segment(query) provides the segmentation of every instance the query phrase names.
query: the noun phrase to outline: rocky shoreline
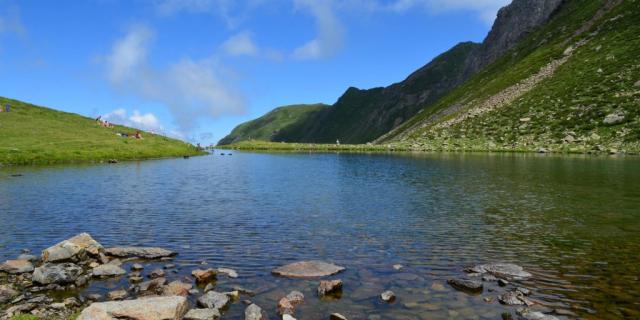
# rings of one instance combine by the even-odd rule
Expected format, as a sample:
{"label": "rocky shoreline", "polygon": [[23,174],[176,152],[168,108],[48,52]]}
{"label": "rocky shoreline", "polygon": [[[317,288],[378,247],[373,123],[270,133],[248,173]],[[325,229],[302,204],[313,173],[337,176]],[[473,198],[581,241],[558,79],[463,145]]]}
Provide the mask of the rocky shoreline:
{"label": "rocky shoreline", "polygon": [[[248,320],[263,320],[270,319],[268,310],[274,310],[278,319],[295,320],[296,316],[304,318],[305,314],[297,314],[296,307],[306,302],[303,292],[294,290],[282,297],[275,306],[259,306],[251,301],[254,292],[235,285],[231,291],[216,292],[215,278],[222,276],[234,279],[240,277],[235,270],[227,268],[194,268],[189,276],[167,281],[171,274],[177,274],[176,266],[170,262],[177,253],[163,248],[147,247],[119,247],[105,248],[85,232],[45,249],[39,257],[26,250],[15,259],[0,264],[0,320],[8,320],[21,314],[32,315],[40,319],[108,320],[113,319],[158,320],[182,319],[187,320],[206,320],[222,318],[231,304],[240,303],[246,305],[244,318]],[[488,292],[483,301],[490,303],[496,300],[503,305],[518,306],[515,316],[519,319],[552,320],[558,318],[550,313],[559,312],[543,307],[531,298],[532,290],[517,285],[518,281],[534,276],[518,265],[496,263],[470,267],[457,278],[448,279],[447,283],[454,289],[470,295],[479,295]],[[341,299],[343,283],[341,279],[321,279],[341,273],[345,268],[328,262],[320,261],[301,261],[273,269],[273,276],[318,281],[317,296],[324,300]],[[82,292],[93,281],[127,276],[129,287],[109,291],[106,295]],[[392,290],[383,290],[378,297],[381,304],[409,306],[398,299]],[[348,314],[330,313],[325,316],[330,319],[348,319]],[[146,262],[164,262],[164,267],[150,270]],[[511,312],[504,312],[502,319],[515,319]],[[403,265],[393,265],[395,272],[401,272]],[[124,263],[129,263],[128,271],[123,268]],[[372,315],[369,319],[374,320],[380,318]]]}

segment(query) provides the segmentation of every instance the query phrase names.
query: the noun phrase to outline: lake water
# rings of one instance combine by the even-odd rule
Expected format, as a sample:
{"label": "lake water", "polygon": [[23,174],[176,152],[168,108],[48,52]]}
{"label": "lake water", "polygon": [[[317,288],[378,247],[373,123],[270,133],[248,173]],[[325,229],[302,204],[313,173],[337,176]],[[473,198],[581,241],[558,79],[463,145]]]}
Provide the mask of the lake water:
{"label": "lake water", "polygon": [[[435,319],[499,319],[502,312],[515,312],[516,307],[500,305],[495,297],[506,289],[486,282],[484,294],[472,296],[455,290],[445,283],[448,278],[464,276],[464,266],[495,261],[518,263],[535,276],[516,284],[534,290],[530,298],[549,310],[568,311],[582,318],[640,318],[640,158],[564,157],[534,155],[444,154],[401,155],[325,154],[277,154],[236,152],[231,156],[211,156],[103,165],[83,165],[7,168],[0,170],[0,260],[16,257],[24,247],[38,251],[78,233],[88,232],[105,246],[120,245],[162,246],[180,252],[174,262],[180,269],[168,278],[182,278],[205,261],[212,267],[233,267],[241,276],[237,279],[220,278],[216,286],[220,291],[237,284],[260,293],[250,298],[274,317],[277,300],[294,288],[303,292],[307,301],[297,310],[298,319],[325,319],[334,311],[355,319]],[[346,283],[340,300],[319,300],[315,294],[318,280],[291,280],[271,276],[273,267],[305,259],[322,259],[347,267],[346,271],[332,278],[340,278]],[[93,283],[87,292],[127,288],[126,278]],[[240,301],[226,310],[226,319],[240,319],[245,307]],[[383,304],[376,295],[389,288],[398,296],[394,304]],[[403,264],[403,270],[393,270],[393,264]],[[494,297],[492,302],[484,302],[483,297]]]}

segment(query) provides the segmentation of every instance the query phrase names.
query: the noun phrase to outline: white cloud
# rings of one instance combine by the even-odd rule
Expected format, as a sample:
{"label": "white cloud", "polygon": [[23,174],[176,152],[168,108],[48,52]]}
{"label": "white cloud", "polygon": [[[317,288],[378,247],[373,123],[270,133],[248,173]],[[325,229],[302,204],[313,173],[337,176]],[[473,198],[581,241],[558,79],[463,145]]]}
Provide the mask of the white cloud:
{"label": "white cloud", "polygon": [[252,34],[247,31],[236,34],[231,37],[222,44],[222,48],[228,55],[235,56],[240,56],[244,55],[251,56],[256,56],[259,51],[258,46],[254,42],[252,38]]}
{"label": "white cloud", "polygon": [[164,129],[159,120],[153,113],[141,113],[137,110],[134,110],[130,116],[125,108],[119,108],[109,113],[105,114],[102,118],[107,121],[117,124],[157,133],[163,133]]}
{"label": "white cloud", "polygon": [[[148,27],[135,26],[124,37],[116,41],[111,52],[105,59],[108,78],[113,86],[121,92],[166,105],[174,118],[177,126],[180,131],[187,133],[197,127],[198,121],[202,119],[213,119],[226,114],[239,114],[245,111],[245,98],[231,86],[233,74],[220,65],[214,57],[197,60],[185,58],[177,62],[161,68],[152,65],[147,61],[147,57],[152,33]],[[139,114],[138,121],[151,121],[150,117],[145,118]]]}
{"label": "white cloud", "polygon": [[299,47],[294,50],[293,57],[299,59],[317,59],[330,57],[336,54],[342,48],[344,37],[344,29],[341,23],[338,19],[333,11],[332,5],[332,1],[328,0],[294,0],[296,8],[307,10],[312,14],[315,19],[318,34],[316,38]]}

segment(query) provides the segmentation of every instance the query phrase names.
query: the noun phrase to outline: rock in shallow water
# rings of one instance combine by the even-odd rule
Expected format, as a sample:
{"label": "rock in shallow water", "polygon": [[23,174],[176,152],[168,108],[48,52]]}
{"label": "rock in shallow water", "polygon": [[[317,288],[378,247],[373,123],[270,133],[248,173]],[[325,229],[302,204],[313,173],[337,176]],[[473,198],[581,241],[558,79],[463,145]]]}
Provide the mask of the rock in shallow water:
{"label": "rock in shallow water", "polygon": [[184,316],[183,320],[212,320],[219,319],[221,315],[220,316],[220,312],[216,309],[192,309]]}
{"label": "rock in shallow water", "polygon": [[197,302],[199,306],[207,308],[220,309],[225,307],[229,304],[230,300],[228,296],[222,293],[214,291],[210,291],[205,294],[197,299]]}
{"label": "rock in shallow water", "polygon": [[98,255],[103,250],[103,246],[95,240],[87,233],[81,233],[69,239],[60,242],[53,246],[46,249],[42,252],[42,258],[44,262],[59,262],[78,258],[79,259],[83,259],[87,253],[94,256]]}
{"label": "rock in shallow water", "polygon": [[388,290],[384,292],[380,295],[380,296],[382,300],[389,303],[394,301],[396,297],[394,292],[392,291]]}
{"label": "rock in shallow water", "polygon": [[120,267],[114,264],[103,264],[105,265],[100,265],[94,268],[93,268],[92,272],[93,276],[98,277],[107,277],[118,276],[126,274],[126,271]]}
{"label": "rock in shallow water", "polygon": [[176,253],[172,251],[161,248],[153,247],[114,247],[112,248],[107,248],[105,251],[106,254],[112,256],[124,258],[128,258],[133,257],[147,259],[156,259],[166,257],[170,257],[176,255]]}
{"label": "rock in shallow water", "polygon": [[105,302],[92,304],[83,310],[77,320],[109,320],[118,319],[141,320],[166,320],[181,319],[186,312],[188,307],[188,303],[185,297],[173,296],[175,297],[158,297],[142,298],[135,300]]}
{"label": "rock in shallow water", "polygon": [[504,263],[495,263],[493,264],[488,264],[478,265],[471,268],[466,269],[467,272],[479,273],[483,274],[488,273],[499,278],[528,278],[533,275],[528,272],[524,271],[523,267],[514,264]]}
{"label": "rock in shallow water", "polygon": [[238,276],[237,272],[235,270],[228,268],[218,268],[217,271],[219,273],[226,274],[228,277],[233,278],[237,278]]}
{"label": "rock in shallow water", "polygon": [[192,275],[193,275],[197,282],[202,283],[208,282],[213,280],[216,278],[217,272],[217,271],[211,268],[205,270],[197,269],[192,271]]}
{"label": "rock in shallow water", "polygon": [[267,320],[268,318],[266,314],[259,306],[255,304],[250,304],[245,310],[245,320]]}
{"label": "rock in shallow water", "polygon": [[321,281],[319,286],[317,290],[319,296],[322,297],[327,295],[336,293],[342,290],[343,284],[342,280],[338,279],[335,280]]}
{"label": "rock in shallow water", "polygon": [[33,281],[42,285],[53,284],[67,284],[74,283],[83,272],[81,267],[71,263],[54,264],[46,263],[43,265],[34,269],[33,276]]}
{"label": "rock in shallow water", "polygon": [[482,282],[473,280],[459,279],[451,279],[446,282],[454,288],[458,290],[473,293],[481,293],[483,290],[483,286]]}
{"label": "rock in shallow water", "polygon": [[19,274],[31,272],[35,269],[33,265],[29,260],[23,259],[18,260],[8,260],[4,263],[0,265],[0,271],[12,274]]}
{"label": "rock in shallow water", "polygon": [[277,268],[272,271],[273,274],[285,277],[294,278],[315,278],[333,275],[345,270],[345,268],[331,263],[314,260],[312,261],[303,261],[294,263]]}
{"label": "rock in shallow water", "polygon": [[176,280],[178,281],[174,281],[163,287],[162,295],[167,296],[185,296],[189,295],[189,291],[192,289],[192,285],[189,283],[184,283],[180,281]]}
{"label": "rock in shallow water", "polygon": [[330,320],[347,320],[347,318],[343,315],[339,313],[332,313],[330,316]]}

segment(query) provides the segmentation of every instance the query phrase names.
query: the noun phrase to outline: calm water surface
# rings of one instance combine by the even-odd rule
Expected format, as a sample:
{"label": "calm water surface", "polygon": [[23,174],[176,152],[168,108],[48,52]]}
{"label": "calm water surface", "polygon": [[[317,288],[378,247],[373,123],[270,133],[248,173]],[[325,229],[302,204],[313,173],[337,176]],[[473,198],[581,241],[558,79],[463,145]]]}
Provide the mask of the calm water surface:
{"label": "calm water surface", "polygon": [[[15,257],[23,247],[36,251],[81,232],[89,232],[104,245],[158,245],[178,251],[178,273],[169,275],[169,280],[182,278],[205,261],[211,266],[236,268],[241,278],[218,280],[217,287],[220,291],[238,284],[260,293],[252,299],[274,316],[277,300],[292,289],[302,290],[308,301],[297,311],[298,319],[326,319],[330,312],[340,312],[355,320],[378,314],[383,319],[499,319],[502,312],[514,312],[515,308],[484,301],[482,297],[495,297],[505,289],[488,285],[483,295],[473,296],[450,289],[445,280],[464,275],[462,268],[473,264],[500,261],[518,263],[534,274],[534,278],[517,284],[533,289],[532,299],[548,309],[561,309],[583,318],[640,318],[640,158],[555,157],[532,155],[471,155],[449,154],[404,155],[304,154],[264,154],[236,152],[233,156],[213,156],[119,164],[0,169],[0,260]],[[347,271],[337,276],[346,282],[341,300],[321,301],[314,294],[318,281],[290,280],[271,276],[272,268],[303,259],[324,259],[347,267]],[[111,290],[127,286],[126,278],[94,283],[86,292]],[[389,288],[399,296],[394,304],[383,305],[376,296]],[[226,312],[226,319],[240,319],[245,306],[237,302]],[[400,272],[391,268],[394,263],[406,266]]]}

